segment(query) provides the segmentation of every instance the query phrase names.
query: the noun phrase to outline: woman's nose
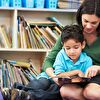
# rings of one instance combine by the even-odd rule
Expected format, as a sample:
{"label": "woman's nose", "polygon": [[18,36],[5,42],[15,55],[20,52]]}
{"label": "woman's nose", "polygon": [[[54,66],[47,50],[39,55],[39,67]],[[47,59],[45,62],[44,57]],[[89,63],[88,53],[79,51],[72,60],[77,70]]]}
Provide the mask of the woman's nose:
{"label": "woman's nose", "polygon": [[91,23],[87,23],[86,28],[91,29],[93,27]]}

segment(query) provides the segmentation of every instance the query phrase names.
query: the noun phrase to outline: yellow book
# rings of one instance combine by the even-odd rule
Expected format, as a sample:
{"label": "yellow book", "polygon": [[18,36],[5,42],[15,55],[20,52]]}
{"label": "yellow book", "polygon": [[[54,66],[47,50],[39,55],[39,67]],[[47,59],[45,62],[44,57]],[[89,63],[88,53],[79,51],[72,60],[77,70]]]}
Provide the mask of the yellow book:
{"label": "yellow book", "polygon": [[21,41],[20,45],[21,43],[21,48],[24,48],[24,44],[23,37],[23,33],[24,31],[22,22],[20,22],[19,26],[20,32],[19,30],[20,38],[20,43]]}
{"label": "yellow book", "polygon": [[54,41],[53,40],[46,31],[44,27],[41,27],[39,30],[43,36],[47,39],[49,45],[52,45],[50,46],[51,48],[54,44]]}
{"label": "yellow book", "polygon": [[49,35],[50,34],[54,39],[55,41],[55,43],[58,38],[56,34],[52,31],[50,27],[46,26],[48,27],[45,28]]}
{"label": "yellow book", "polygon": [[[25,36],[26,40],[27,48],[32,48],[29,36],[28,31],[29,30],[25,29]],[[27,28],[28,28],[28,27],[27,26]]]}
{"label": "yellow book", "polygon": [[27,34],[30,42],[31,48],[36,48],[36,46],[34,36],[32,29],[29,25],[27,28]]}
{"label": "yellow book", "polygon": [[42,22],[44,21],[41,22],[41,21],[37,22],[31,22],[30,25],[38,25],[42,26],[45,25],[43,26],[52,25],[56,25],[56,22],[46,21]]}
{"label": "yellow book", "polygon": [[11,60],[6,60],[11,64],[17,66],[19,66],[25,68],[31,67],[30,66],[30,64],[26,62],[19,61]]}
{"label": "yellow book", "polygon": [[38,40],[37,35],[36,37],[36,33],[33,27],[32,30],[34,37],[34,43],[37,49],[38,48],[43,48],[43,47]]}
{"label": "yellow book", "polygon": [[54,28],[59,34],[60,35],[61,34],[61,30],[56,26]]}
{"label": "yellow book", "polygon": [[43,48],[47,48],[46,47],[43,42],[42,39],[42,37],[36,27],[34,27],[34,29],[36,33],[35,34],[38,40],[42,46]]}
{"label": "yellow book", "polygon": [[5,47],[6,48],[11,48],[11,42],[9,40],[8,36],[6,32],[5,26],[3,25],[1,25],[0,28],[0,35],[3,40]]}

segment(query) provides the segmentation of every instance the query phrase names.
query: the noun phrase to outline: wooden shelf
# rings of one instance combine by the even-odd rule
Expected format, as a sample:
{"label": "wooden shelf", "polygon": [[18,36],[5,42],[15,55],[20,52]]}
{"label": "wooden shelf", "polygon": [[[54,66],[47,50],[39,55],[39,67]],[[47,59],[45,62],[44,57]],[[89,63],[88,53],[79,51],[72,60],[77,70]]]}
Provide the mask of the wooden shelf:
{"label": "wooden shelf", "polygon": [[18,23],[17,20],[17,16],[24,16],[26,21],[29,22],[38,21],[42,21],[40,20],[44,21],[48,19],[45,18],[49,17],[53,17],[53,16],[57,18],[63,25],[71,24],[75,22],[74,18],[75,14],[77,11],[77,9],[51,9],[43,8],[45,9],[29,8],[22,8],[6,7],[0,7],[0,25],[4,24],[8,29],[7,30],[12,34],[13,38],[12,37],[13,45],[15,47],[11,48],[0,48],[0,58],[3,59],[9,59],[14,60],[27,61],[31,58],[34,65],[35,66],[36,66],[39,71],[40,65],[42,68],[42,66],[44,59],[50,50],[46,49],[29,49],[21,48],[17,48],[17,41],[18,43],[17,34],[17,29],[18,31],[17,26],[18,28],[17,23]]}
{"label": "wooden shelf", "polygon": [[39,11],[46,12],[68,12],[72,13],[77,11],[77,9],[49,9],[45,8],[41,9],[37,8],[22,8],[21,6],[21,8],[7,7],[0,7],[0,10],[13,10],[26,11],[36,11],[41,12]]}
{"label": "wooden shelf", "polygon": [[27,49],[21,48],[16,48],[18,49],[11,48],[7,49],[9,48],[0,48],[0,52],[3,51],[8,52],[6,51],[10,52],[8,51],[13,52],[49,52],[51,50],[47,49],[31,49],[25,48]]}

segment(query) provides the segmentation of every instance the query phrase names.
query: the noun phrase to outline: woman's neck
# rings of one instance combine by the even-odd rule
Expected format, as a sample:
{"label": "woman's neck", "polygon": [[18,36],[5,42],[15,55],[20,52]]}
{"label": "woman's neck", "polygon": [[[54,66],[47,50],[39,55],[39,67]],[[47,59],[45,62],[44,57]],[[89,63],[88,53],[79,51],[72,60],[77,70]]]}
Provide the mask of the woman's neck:
{"label": "woman's neck", "polygon": [[93,44],[96,40],[97,38],[97,34],[84,34],[85,39],[88,45],[89,45]]}

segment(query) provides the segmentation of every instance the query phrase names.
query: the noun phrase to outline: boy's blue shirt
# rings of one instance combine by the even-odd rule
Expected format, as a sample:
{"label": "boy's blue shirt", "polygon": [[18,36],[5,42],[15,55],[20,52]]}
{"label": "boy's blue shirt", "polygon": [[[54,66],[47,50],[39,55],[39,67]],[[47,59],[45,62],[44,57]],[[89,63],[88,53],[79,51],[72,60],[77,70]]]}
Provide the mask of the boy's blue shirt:
{"label": "boy's blue shirt", "polygon": [[[81,53],[79,58],[77,62],[76,63],[72,63],[74,62],[69,58],[65,52],[64,48],[62,48],[59,53],[58,53],[53,66],[55,70],[54,71],[55,74],[58,74],[64,72],[68,72],[74,70],[81,70],[84,74],[88,68],[92,66],[92,60],[89,56],[85,55],[87,54],[83,52]],[[39,75],[37,78],[44,77],[48,79],[49,79],[49,76],[44,72],[43,72],[40,74]]]}

